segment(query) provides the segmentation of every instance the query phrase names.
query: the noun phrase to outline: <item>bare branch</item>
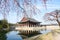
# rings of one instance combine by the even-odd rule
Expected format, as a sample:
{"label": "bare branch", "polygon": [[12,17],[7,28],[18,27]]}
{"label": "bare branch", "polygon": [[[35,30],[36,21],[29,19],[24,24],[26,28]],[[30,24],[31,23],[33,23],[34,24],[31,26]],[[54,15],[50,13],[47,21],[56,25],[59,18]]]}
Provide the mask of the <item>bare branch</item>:
{"label": "bare branch", "polygon": [[60,26],[60,18],[59,20],[60,16],[60,10],[56,10],[49,13],[47,13],[44,15],[44,19],[51,21],[56,21]]}

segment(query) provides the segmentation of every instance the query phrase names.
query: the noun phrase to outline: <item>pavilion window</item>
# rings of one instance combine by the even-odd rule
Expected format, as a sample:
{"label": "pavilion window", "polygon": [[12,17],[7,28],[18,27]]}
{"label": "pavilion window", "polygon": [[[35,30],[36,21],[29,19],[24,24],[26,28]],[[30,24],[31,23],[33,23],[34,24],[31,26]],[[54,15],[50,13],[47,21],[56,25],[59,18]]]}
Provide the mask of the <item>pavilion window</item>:
{"label": "pavilion window", "polygon": [[26,26],[28,26],[28,23],[26,23]]}
{"label": "pavilion window", "polygon": [[37,24],[34,26],[37,27]]}
{"label": "pavilion window", "polygon": [[34,28],[34,25],[33,26]]}
{"label": "pavilion window", "polygon": [[36,26],[35,24],[34,27]]}
{"label": "pavilion window", "polygon": [[32,23],[31,26],[32,28]]}
{"label": "pavilion window", "polygon": [[31,23],[30,26],[31,28]]}
{"label": "pavilion window", "polygon": [[30,23],[29,26],[30,28]]}
{"label": "pavilion window", "polygon": [[30,26],[31,28],[31,23]]}

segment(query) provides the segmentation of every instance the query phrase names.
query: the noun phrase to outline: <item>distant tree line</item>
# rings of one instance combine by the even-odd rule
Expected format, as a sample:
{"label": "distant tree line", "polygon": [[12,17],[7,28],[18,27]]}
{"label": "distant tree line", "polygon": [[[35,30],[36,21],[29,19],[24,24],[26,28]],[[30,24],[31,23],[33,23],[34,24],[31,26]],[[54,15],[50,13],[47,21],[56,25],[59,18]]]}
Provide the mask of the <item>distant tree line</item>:
{"label": "distant tree line", "polygon": [[7,28],[8,24],[7,20],[0,20],[0,28]]}

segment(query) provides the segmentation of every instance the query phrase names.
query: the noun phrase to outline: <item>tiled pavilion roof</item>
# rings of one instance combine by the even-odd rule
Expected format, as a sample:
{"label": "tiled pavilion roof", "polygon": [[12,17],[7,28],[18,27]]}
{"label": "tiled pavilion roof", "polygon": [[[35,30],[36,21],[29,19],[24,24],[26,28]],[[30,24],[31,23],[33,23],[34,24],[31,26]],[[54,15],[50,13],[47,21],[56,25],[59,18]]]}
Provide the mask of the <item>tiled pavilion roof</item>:
{"label": "tiled pavilion roof", "polygon": [[32,18],[25,17],[24,16],[20,22],[25,22],[29,21],[34,22],[38,22],[38,21]]}

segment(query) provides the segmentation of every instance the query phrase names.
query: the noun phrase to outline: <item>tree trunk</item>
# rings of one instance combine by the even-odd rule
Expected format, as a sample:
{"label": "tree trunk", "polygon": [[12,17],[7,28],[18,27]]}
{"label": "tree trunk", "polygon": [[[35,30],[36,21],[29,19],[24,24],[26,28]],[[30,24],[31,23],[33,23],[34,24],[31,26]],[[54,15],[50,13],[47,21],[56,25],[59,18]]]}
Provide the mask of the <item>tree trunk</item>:
{"label": "tree trunk", "polygon": [[59,29],[60,27],[60,23],[58,23],[59,25]]}
{"label": "tree trunk", "polygon": [[59,26],[60,29],[60,23],[58,19],[56,20]]}

